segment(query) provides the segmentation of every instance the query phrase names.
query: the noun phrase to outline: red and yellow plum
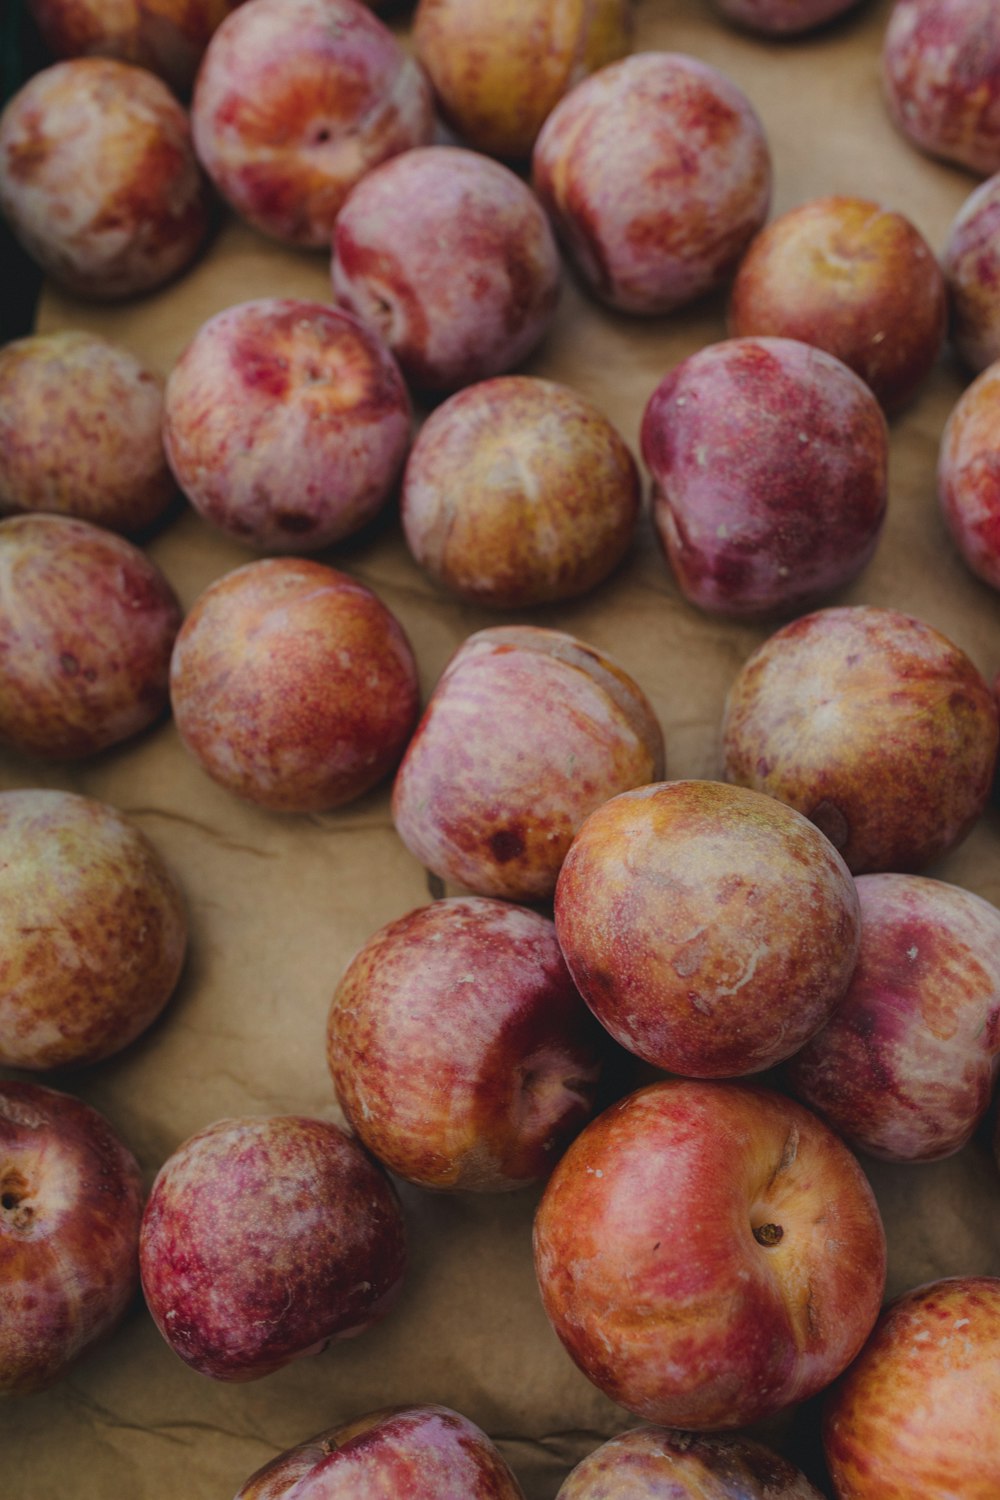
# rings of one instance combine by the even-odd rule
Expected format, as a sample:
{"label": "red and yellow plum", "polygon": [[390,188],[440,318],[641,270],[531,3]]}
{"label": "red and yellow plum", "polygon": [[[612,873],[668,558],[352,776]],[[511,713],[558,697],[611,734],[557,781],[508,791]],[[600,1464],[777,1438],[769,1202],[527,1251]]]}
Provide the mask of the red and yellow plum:
{"label": "red and yellow plum", "polygon": [[824,836],[801,815],[760,794],[710,781],[677,781],[644,786],[612,798],[589,817],[574,840],[560,872],[555,899],[556,929],[569,972],[599,1021],[622,1046],[660,1068],[693,1077],[729,1077],[763,1070],[792,1055],[828,1021],[846,991],[858,953],[860,916],[855,886],[840,856]]}
{"label": "red and yellow plum", "polygon": [[953,541],[971,571],[991,587],[1000,590],[1000,361],[988,367],[963,393],[950,416],[942,436],[938,467],[938,496],[944,521]]}
{"label": "red and yellow plum", "polygon": [[146,68],[162,77],[177,93],[185,94],[191,87],[199,63],[213,31],[241,0],[28,0],[28,9],[49,51],[59,59],[90,55],[111,56]]}
{"label": "red and yellow plum", "polygon": [[517,1188],[547,1176],[561,1153],[592,1112],[601,1062],[600,1033],[569,977],[551,921],[532,911],[503,902],[474,897],[441,900],[392,922],[370,938],[350,964],[337,989],[327,1024],[327,1057],[340,1105],[361,1142],[393,1172],[427,1188],[498,1191]]}
{"label": "red and yellow plum", "polygon": [[195,603],[178,637],[170,668],[170,692],[176,724],[185,745],[206,772],[235,795],[276,811],[320,811],[360,797],[395,767],[417,718],[419,702],[416,666],[407,638],[395,617],[371,590],[339,571],[306,559],[265,559],[240,568],[211,584]]}
{"label": "red and yellow plum", "polygon": [[882,80],[890,114],[900,130],[922,150],[988,176],[1000,170],[1000,11],[993,0],[896,0],[885,31],[882,55]]}
{"label": "red and yellow plum", "polygon": [[863,381],[832,355],[794,340],[746,337],[710,345],[685,360],[663,379],[648,401],[642,425],[642,451],[654,482],[654,523],[677,582],[686,599],[704,610],[757,619],[798,610],[854,578],[873,556],[884,520],[887,495],[888,441],[885,420],[875,398]]}
{"label": "red and yellow plum", "polygon": [[771,183],[770,155],[762,127],[746,96],[726,75],[698,59],[675,53],[641,53],[607,66],[579,84],[553,109],[534,145],[533,182],[571,258],[590,290],[614,307],[636,314],[665,314],[722,284],[734,271],[744,250],[767,216]]}
{"label": "red and yellow plum", "polygon": [[402,523],[410,552],[430,576],[467,600],[494,608],[523,607],[576,597],[600,583],[621,561],[633,537],[640,510],[640,482],[634,459],[616,429],[594,406],[563,385],[533,378],[510,376],[483,382],[457,393],[430,415],[418,435],[405,472],[401,504]]}
{"label": "red and yellow plum", "polygon": [[207,521],[248,545],[268,551],[315,551],[351,535],[375,516],[388,497],[401,470],[410,442],[411,416],[409,398],[394,359],[378,336],[352,316],[326,305],[298,299],[269,298],[235,305],[217,314],[199,329],[171,373],[166,390],[164,440],[171,467],[185,495]]}
{"label": "red and yellow plum", "polygon": [[140,1229],[140,1264],[143,1289],[153,1319],[175,1354],[200,1373],[219,1380],[242,1381],[260,1378],[307,1354],[318,1353],[331,1341],[360,1335],[389,1311],[401,1285],[406,1256],[403,1220],[396,1195],[387,1178],[355,1142],[334,1124],[295,1115],[220,1120],[184,1142],[166,1161],[153,1184]]}
{"label": "red and yellow plum", "polygon": [[508,371],[526,359],[547,332],[557,305],[560,283],[559,257],[546,216],[529,188],[504,165],[469,150],[443,146],[412,150],[373,171],[354,189],[337,221],[333,243],[332,281],[336,301],[376,327],[396,356],[406,378],[423,391],[444,392]]}
{"label": "red and yellow plum", "polygon": [[605,1443],[576,1466],[561,1487],[555,1500],[823,1500],[799,1470],[775,1453],[746,1437],[702,1435],[654,1427],[643,1427],[624,1432]]}
{"label": "red and yellow plum", "polygon": [[537,627],[513,626],[482,630],[469,637],[446,666],[396,776],[392,810],[397,831],[411,852],[432,872],[484,895],[539,902],[551,896],[565,852],[586,816],[613,794],[663,775],[663,735],[645,694],[618,664],[570,635]]}
{"label": "red and yellow plum", "polygon": [[872,605],[820,610],[782,627],[748,658],[728,693],[722,731],[726,780],[778,797],[810,818],[838,848],[853,873],[918,871],[956,846],[970,831],[989,798],[997,752],[998,710],[987,682],[967,655],[939,631],[912,616]]}

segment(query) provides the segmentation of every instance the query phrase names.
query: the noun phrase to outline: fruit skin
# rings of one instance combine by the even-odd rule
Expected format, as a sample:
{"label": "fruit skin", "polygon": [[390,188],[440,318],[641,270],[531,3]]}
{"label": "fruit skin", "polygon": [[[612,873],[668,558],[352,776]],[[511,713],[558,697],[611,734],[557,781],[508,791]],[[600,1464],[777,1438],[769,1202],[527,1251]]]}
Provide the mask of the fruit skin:
{"label": "fruit skin", "polygon": [[944,521],[953,542],[971,571],[991,587],[1000,590],[1000,362],[987,368],[961,395],[950,415],[942,435],[937,474],[938,499]]}
{"label": "fruit skin", "polygon": [[859,0],[714,0],[715,6],[727,19],[761,35],[788,36],[798,35],[823,25],[853,8]]}
{"label": "fruit skin", "polygon": [[0,1080],[0,1283],[3,1287],[4,1314],[0,1322],[0,1397],[29,1394],[55,1383],[72,1363],[118,1325],[133,1298],[138,1282],[137,1246],[143,1201],[139,1166],[103,1116],[80,1100],[33,1083]]}
{"label": "fruit skin", "polygon": [[49,52],[62,59],[86,55],[112,56],[145,68],[163,78],[178,94],[185,94],[192,85],[200,59],[214,30],[241,0],[127,0],[123,5],[122,0],[28,0],[27,7]]}
{"label": "fruit skin", "polygon": [[726,779],[780,798],[816,823],[840,851],[853,873],[917,871],[953,848],[967,835],[988,801],[996,759],[998,736],[997,706],[987,684],[966,654],[933,627],[900,612],[869,605],[821,610],[785,625],[750,656],[731,686],[723,716],[722,745]]}
{"label": "fruit skin", "polygon": [[882,81],[889,112],[898,128],[923,150],[986,176],[1000,170],[1000,14],[993,0],[896,0],[885,31],[882,54]]}
{"label": "fruit skin", "polygon": [[259,231],[292,246],[320,248],[328,247],[335,220],[351,188],[379,162],[432,139],[433,119],[430,88],[422,71],[381,21],[355,0],[247,0],[215,31],[199,70],[192,105],[192,129],[198,156],[222,197]]}
{"label": "fruit skin", "polygon": [[839,360],[819,349],[785,338],[744,338],[712,344],[683,361],[662,380],[648,401],[642,424],[642,452],[654,482],[653,506],[656,530],[682,594],[699,608],[733,617],[760,618],[797,611],[857,576],[873,555],[886,516],[888,436],[885,420],[870,389]]}
{"label": "fruit skin", "polygon": [[944,277],[931,248],[916,228],[902,215],[867,199],[836,195],[810,201],[777,218],[755,238],[742,261],[731,291],[728,328],[734,336],[774,336],[797,339],[825,350],[860,375],[887,411],[896,411],[910,400],[938,357],[947,327],[947,297]]}
{"label": "fruit skin", "polygon": [[639,516],[641,493],[637,467],[627,446],[611,423],[591,404],[560,383],[510,375],[477,384],[455,394],[428,417],[418,435],[406,467],[401,498],[401,517],[409,551],[432,578],[466,599],[495,608],[517,608],[576,597],[597,585],[618,565],[630,545]]}
{"label": "fruit skin", "polygon": [[166,1161],[155,1179],[143,1217],[140,1240],[141,1281],[152,1317],[175,1353],[200,1373],[226,1382],[257,1379],[335,1340],[362,1333],[385,1315],[399,1291],[405,1263],[404,1225],[396,1195],[388,1180],[353,1140],[332,1123],[293,1115],[216,1121],[186,1141]]}
{"label": "fruit skin", "polygon": [[527,158],[544,120],[561,97],[582,77],[628,53],[633,26],[630,0],[485,0],[421,0],[414,17],[413,40],[417,56],[428,73],[442,114],[459,136],[473,149],[506,158]]}
{"label": "fruit skin", "polygon": [[391,802],[396,829],[411,852],[431,871],[483,895],[538,902],[551,896],[564,855],[585,817],[612,794],[663,775],[664,749],[661,729],[642,690],[616,662],[568,634],[530,626],[493,627],[470,636],[446,665],[397,773]]}
{"label": "fruit skin", "polygon": [[666,314],[727,281],[768,212],[771,183],[770,154],[760,122],[742,91],[724,74],[697,59],[674,53],[641,53],[605,67],[575,87],[549,115],[536,142],[532,163],[533,183],[579,273],[594,294],[612,306],[635,314]]}
{"label": "fruit skin", "polygon": [[814,1394],[835,1378],[860,1349],[877,1317],[885,1279],[885,1239],[874,1196],[854,1157],[832,1133],[804,1108],[769,1090],[726,1084],[672,1080],[652,1085],[614,1105],[583,1131],[558,1164],[539,1204],[534,1233],[535,1266],[545,1310],[571,1357],[603,1393],[646,1421],[698,1430],[741,1427]]}
{"label": "fruit skin", "polygon": [[117,300],[154,290],[187,267],[197,254],[208,228],[208,192],[192,147],[188,116],[161,80],[145,70],[113,59],[79,57],[38,72],[10,99],[0,118],[0,208],[17,240],[51,278],[76,295],[96,300]]}
{"label": "fruit skin", "polygon": [[827,1400],[823,1440],[837,1500],[976,1500],[994,1500],[1000,1489],[1000,1446],[995,1415],[1000,1401],[1000,1280],[985,1276],[942,1279],[911,1290],[888,1307],[863,1351]]}
{"label": "fruit skin", "polygon": [[0,795],[0,1065],[25,1069],[45,1069],[94,1063],[121,1050],[144,1031],[162,1011],[177,984],[186,950],[187,920],[181,894],[155,847],[127,817],[103,803],[55,790],[9,790]]}
{"label": "fruit skin", "polygon": [[1000,358],[1000,172],[979,186],[966,200],[950,226],[942,257],[942,265],[951,301],[951,339],[960,356],[973,372],[979,373]]}
{"label": "fruit skin", "polygon": [[820,1494],[795,1467],[760,1444],[744,1437],[705,1436],[653,1427],[643,1427],[624,1432],[605,1443],[574,1468],[561,1487],[555,1500],[822,1500]]}
{"label": "fruit skin", "polygon": [[860,958],[844,999],[830,1021],[789,1063],[785,1074],[792,1091],[859,1149],[888,1160],[921,1161],[943,1158],[965,1146],[988,1107],[1000,1064],[1000,912],[988,902],[959,887],[917,876],[885,874],[859,877],[857,884],[862,916]]}
{"label": "fruit skin", "polygon": [[352,961],[337,988],[327,1023],[327,1058],[339,1102],[350,1125],[366,1147],[393,1172],[425,1187],[496,1192],[515,1189],[545,1176],[593,1110],[601,1064],[600,1034],[569,977],[552,923],[535,912],[502,902],[473,897],[440,900],[387,924],[369,939]]}
{"label": "fruit skin", "polygon": [[474,1423],[447,1407],[424,1405],[385,1409],[332,1429],[283,1454],[252,1476],[238,1493],[237,1500],[318,1500],[524,1500],[519,1484],[487,1436]]}
{"label": "fruit skin", "polygon": [[124,348],[86,332],[66,331],[16,340],[0,348],[0,514],[40,511],[63,514],[131,535],[145,530],[161,517],[177,493],[162,447],[163,383]]}
{"label": "fruit skin", "polygon": [[277,812],[322,811],[362,796],[395,767],[417,718],[419,695],[415,660],[402,626],[373,592],[344,573],[309,560],[281,558],[253,562],[216,580],[195,602],[178,636],[170,667],[170,689],[175,721],[185,746],[208,774],[233,794]]}
{"label": "fruit skin", "polygon": [[576,836],[560,871],[555,898],[556,932],[571,975],[598,1020],[622,1046],[660,1068],[692,1077],[729,1077],[763,1070],[792,1055],[829,1020],[846,991],[859,950],[860,912],[854,884],[840,856],[818,830],[800,815],[761,795],[710,781],[675,781],[625,791],[593,812]]}
{"label": "fruit skin", "polygon": [[394,353],[408,382],[425,392],[444,393],[510,370],[526,359],[547,332],[555,312],[560,290],[560,258],[546,217],[533,193],[514,173],[494,160],[460,148],[440,146],[409,151],[368,174],[354,189],[337,221],[333,241],[332,281],[335,300],[378,330]]}
{"label": "fruit skin", "polygon": [[58,516],[33,514],[0,521],[0,736],[23,753],[49,761],[88,757],[151,726],[167,707],[170,655],[181,618],[180,606],[166,578],[146,555],[122,538],[86,522]]}
{"label": "fruit skin", "polygon": [[393,358],[378,336],[345,312],[303,299],[265,298],[224,309],[200,328],[175,365],[167,382],[164,439],[171,467],[188,499],[205,519],[238,540],[265,551],[298,552],[319,550],[357,531],[378,513],[398,478],[410,443],[411,413],[409,397]]}

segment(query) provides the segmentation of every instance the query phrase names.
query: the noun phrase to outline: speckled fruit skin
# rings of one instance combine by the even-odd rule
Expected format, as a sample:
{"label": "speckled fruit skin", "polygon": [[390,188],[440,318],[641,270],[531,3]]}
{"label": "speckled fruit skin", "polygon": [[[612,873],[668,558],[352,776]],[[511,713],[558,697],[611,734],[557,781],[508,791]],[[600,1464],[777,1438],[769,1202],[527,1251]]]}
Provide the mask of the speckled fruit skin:
{"label": "speckled fruit skin", "polygon": [[967,1500],[993,1500],[1000,1491],[1000,1444],[997,1439],[996,1413],[1000,1402],[1000,1280],[987,1276],[943,1279],[909,1291],[888,1308],[862,1353],[828,1401],[824,1425],[824,1446],[837,1500]]}
{"label": "speckled fruit skin", "polygon": [[835,1378],[860,1349],[877,1317],[885,1279],[885,1239],[874,1196],[854,1157],[832,1132],[801,1106],[769,1090],[677,1080],[652,1085],[612,1106],[580,1135],[554,1170],[537,1212],[534,1235],[535,1265],[545,1310],[572,1359],[604,1394],[647,1422],[699,1430],[744,1426],[814,1394]]}
{"label": "speckled fruit skin", "polygon": [[361,796],[396,766],[418,715],[419,695],[415,661],[407,638],[397,620],[373,592],[341,572],[308,560],[267,558],[217,579],[196,601],[179,635],[170,667],[170,691],[176,725],[187,748],[210,776],[236,795],[275,811],[300,812],[328,809]]}
{"label": "speckled fruit skin", "polygon": [[167,706],[170,655],[181,617],[180,606],[167,580],[148,557],[126,540],[86,522],[51,515],[25,515],[0,522],[0,738],[26,754],[51,761],[84,758],[139,733],[160,718]]}
{"label": "speckled fruit skin", "polygon": [[863,920],[859,961],[844,1000],[829,1022],[789,1064],[785,1074],[792,1091],[859,1149],[888,1160],[923,1161],[949,1156],[966,1144],[988,1107],[1000,1064],[1000,912],[988,902],[956,886],[914,875],[881,874],[860,877],[857,883]]}
{"label": "speckled fruit skin", "polygon": [[889,111],[896,125],[921,149],[987,176],[1000,169],[1000,11],[993,0],[897,0],[885,32],[882,56],[882,79]]}
{"label": "speckled fruit skin", "polygon": [[186,496],[208,522],[250,546],[269,551],[315,551],[351,535],[377,514],[396,482],[410,444],[411,414],[409,398],[395,361],[378,336],[354,318],[327,305],[298,299],[269,298],[240,304],[220,312],[201,327],[170,374],[166,394],[164,440],[171,467]]}
{"label": "speckled fruit skin", "polygon": [[253,1381],[338,1339],[362,1334],[389,1311],[401,1285],[406,1255],[402,1214],[390,1181],[351,1138],[332,1123],[295,1115],[222,1120],[193,1135],[170,1156],[155,1179],[140,1229],[140,1265],[143,1290],[153,1319],[176,1355],[201,1374],[225,1381]]}
{"label": "speckled fruit skin", "polygon": [[917,871],[960,843],[986,806],[994,771],[998,737],[997,708],[987,683],[963,651],[930,625],[897,611],[867,605],[819,610],[780,629],[750,656],[731,687],[723,716],[722,745],[726,779],[781,799],[810,818],[838,848],[853,873]]}
{"label": "speckled fruit skin", "polygon": [[442,393],[505,372],[522,362],[543,338],[554,316],[560,290],[560,262],[548,221],[532,192],[513,172],[489,158],[455,147],[429,147],[408,152],[370,173],[352,193],[337,222],[333,242],[332,282],[336,301],[376,327],[390,346],[408,380],[424,391]]}
{"label": "speckled fruit skin", "polygon": [[623,793],[598,808],[585,822],[566,856],[556,887],[555,918],[560,945],[574,981],[598,1020],[622,1046],[660,1068],[693,1077],[730,1077],[760,1071],[792,1055],[827,1022],[846,991],[858,952],[860,917],[855,886],[841,858],[820,832],[800,815],[762,795],[708,780],[656,783]]}
{"label": "speckled fruit skin", "polygon": [[950,226],[942,260],[951,303],[951,339],[962,360],[975,372],[981,372],[1000,358],[1000,177],[999,173],[984,182],[967,198]]}
{"label": "speckled fruit skin", "polygon": [[61,1377],[67,1368],[121,1321],[138,1285],[137,1247],[143,1199],[139,1166],[102,1115],[78,1099],[32,1083],[0,1080],[0,1284],[3,1288],[3,1317],[0,1321],[0,1397],[23,1395],[45,1388]]}
{"label": "speckled fruit skin", "polygon": [[872,557],[884,522],[887,494],[888,438],[885,420],[872,392],[834,356],[791,339],[731,339],[705,348],[686,359],[661,381],[646,405],[641,434],[643,457],[654,479],[653,522],[679,587],[687,601],[709,612],[736,617],[766,618],[798,611],[856,576]]}
{"label": "speckled fruit skin", "polygon": [[193,82],[198,65],[212,32],[241,0],[28,0],[28,9],[50,53],[62,59],[86,55],[104,55],[142,66],[162,77],[178,93],[187,93]]}
{"label": "speckled fruit skin", "polygon": [[601,1063],[599,1032],[570,979],[551,922],[535,912],[503,902],[474,897],[441,900],[390,923],[369,940],[351,962],[336,991],[327,1026],[327,1058],[339,1102],[350,1125],[365,1146],[393,1172],[425,1187],[495,1192],[514,1189],[547,1176],[559,1155],[592,1113]]}
{"label": "speckled fruit skin", "polygon": [[755,238],[740,266],[731,292],[729,330],[735,336],[777,336],[799,340],[823,349],[850,367],[869,385],[885,409],[893,412],[907,403],[931,369],[944,341],[947,319],[947,296],[943,274],[928,243],[907,218],[870,200],[836,195],[810,201],[776,219]]}
{"label": "speckled fruit skin", "polygon": [[515,1478],[487,1436],[469,1420],[448,1408],[437,1406],[407,1406],[372,1413],[349,1424],[332,1429],[283,1454],[250,1477],[235,1500],[314,1500],[524,1500]]}
{"label": "speckled fruit skin", "polygon": [[0,207],[17,239],[50,277],[78,296],[99,300],[116,300],[151,291],[187,267],[199,250],[208,226],[208,193],[192,147],[188,116],[163,82],[145,70],[113,59],[77,58],[36,73],[9,102],[0,118]]}
{"label": "speckled fruit skin", "polygon": [[527,158],[543,122],[561,97],[586,75],[628,53],[632,32],[631,0],[470,0],[420,0],[414,19],[413,38],[417,56],[429,74],[441,112],[458,135],[473,149],[506,158]]}
{"label": "speckled fruit skin", "polygon": [[215,32],[199,70],[192,106],[192,126],[198,155],[223,198],[258,230],[286,243],[302,247],[327,248],[340,207],[355,183],[381,161],[430,140],[433,129],[431,94],[425,75],[382,22],[355,0],[247,0]]}
{"label": "speckled fruit skin", "polygon": [[588,591],[609,575],[625,555],[636,529],[641,497],[638,469],[626,444],[611,423],[587,401],[563,385],[530,377],[509,376],[483,382],[459,392],[430,415],[419,433],[405,471],[400,512],[407,543],[416,561],[438,582],[472,602],[495,608],[523,607],[572,598]]}
{"label": "speckled fruit skin", "polygon": [[795,1467],[771,1451],[746,1437],[704,1436],[653,1427],[642,1427],[621,1434],[599,1447],[573,1470],[560,1489],[555,1500],[822,1500],[820,1494]]}
{"label": "speckled fruit skin", "polygon": [[103,803],[55,790],[21,790],[0,792],[0,1064],[29,1070],[94,1063],[120,1050],[147,1028],[165,1006],[179,978],[186,948],[187,920],[181,894],[156,849],[127,817]]}
{"label": "speckled fruit skin", "polygon": [[570,256],[591,291],[614,307],[637,314],[665,314],[725,282],[768,213],[771,179],[770,155],[760,122],[742,91],[725,75],[700,60],[674,53],[643,53],[612,64],[577,85],[553,110],[536,141],[532,168],[533,182]]}
{"label": "speckled fruit skin", "polygon": [[725,18],[761,35],[786,36],[797,35],[823,25],[853,8],[859,0],[714,0],[716,8]]}
{"label": "speckled fruit skin", "polygon": [[938,497],[944,521],[954,543],[970,570],[993,588],[1000,589],[1000,361],[986,369],[961,395],[947,422],[941,441],[937,475]]}
{"label": "speckled fruit skin", "polygon": [[393,818],[403,842],[430,871],[484,895],[539,902],[551,897],[562,860],[583,820],[608,797],[662,776],[664,765],[663,735],[645,694],[617,663],[570,635],[537,627],[511,626],[483,630],[470,636],[447,664],[397,773],[393,794]]}
{"label": "speckled fruit skin", "polygon": [[162,446],[163,383],[127,350],[89,333],[66,331],[21,339],[0,348],[0,510],[4,515],[40,511],[64,514],[131,535],[145,530],[161,517],[177,493]]}

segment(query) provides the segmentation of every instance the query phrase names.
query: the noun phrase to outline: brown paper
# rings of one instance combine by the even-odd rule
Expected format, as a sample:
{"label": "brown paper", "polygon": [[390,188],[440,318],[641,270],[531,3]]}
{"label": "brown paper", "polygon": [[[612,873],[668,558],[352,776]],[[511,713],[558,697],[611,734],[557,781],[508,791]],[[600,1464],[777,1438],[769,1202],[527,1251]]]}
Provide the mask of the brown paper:
{"label": "brown paper", "polygon": [[[386,1403],[437,1401],[457,1407],[495,1436],[532,1500],[550,1500],[571,1463],[632,1420],[595,1391],[564,1355],[540,1309],[529,1256],[534,1191],[496,1199],[435,1197],[404,1187],[413,1261],[402,1303],[379,1329],[250,1385],[217,1385],[182,1366],[139,1306],[114,1338],[49,1393],[0,1407],[1,1500],[226,1500],[265,1459],[320,1429]],[[123,1055],[88,1072],[52,1078],[104,1110],[138,1154],[148,1177],[183,1139],[216,1117],[289,1111],[338,1118],[323,1058],[324,1021],[334,984],[357,946],[380,925],[429,899],[428,877],[393,833],[386,787],[342,811],[314,817],[273,816],[236,801],[201,774],[168,721],[138,740],[73,768],[44,768],[9,754],[0,758],[0,786],[61,786],[109,801],[133,816],[161,848],[185,889],[193,923],[190,956],[180,989],[158,1025]],[[907,214],[938,251],[973,178],[918,154],[892,128],[879,95],[878,54],[890,0],[867,4],[820,35],[777,45],[729,30],[704,0],[646,0],[639,5],[637,46],[693,53],[723,68],[745,89],[766,124],[775,160],[775,212],[831,191],[876,197]],[[717,737],[724,695],[740,663],[768,631],[707,618],[680,600],[647,521],[626,563],[608,584],[578,603],[518,617],[568,630],[617,657],[650,695],[666,732],[671,776],[718,775]],[[939,434],[966,378],[944,357],[912,407],[892,425],[890,518],[878,552],[864,576],[832,602],[869,602],[908,609],[944,631],[990,676],[1000,667],[998,596],[971,578],[947,538],[936,508],[934,475]],[[123,307],[86,306],[49,290],[40,308],[39,328],[83,327],[115,337],[164,373],[201,322],[221,307],[261,294],[330,297],[326,258],[289,252],[228,221],[203,261],[175,287]],[[953,1160],[921,1168],[867,1164],[887,1218],[890,1294],[940,1274],[1000,1272],[1000,1181],[982,1136]],[[681,358],[724,335],[724,299],[647,322],[600,310],[567,278],[556,327],[527,370],[566,381],[601,406],[635,448],[644,403],[664,373]],[[376,534],[324,554],[374,588],[406,627],[417,654],[425,697],[464,636],[501,618],[446,598],[409,559],[393,516]],[[251,557],[185,511],[149,547],[188,607],[208,583]],[[1000,822],[990,811],[962,848],[931,871],[1000,903]],[[812,1412],[776,1426],[790,1452],[810,1451]]]}

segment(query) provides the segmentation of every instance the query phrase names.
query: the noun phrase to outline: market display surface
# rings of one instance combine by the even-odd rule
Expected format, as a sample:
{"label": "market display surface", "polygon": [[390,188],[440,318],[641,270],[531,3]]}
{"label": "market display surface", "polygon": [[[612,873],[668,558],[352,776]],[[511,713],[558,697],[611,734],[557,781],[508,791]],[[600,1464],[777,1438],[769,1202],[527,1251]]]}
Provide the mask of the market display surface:
{"label": "market display surface", "polygon": [[[182,146],[147,173],[150,205],[170,182],[171,240],[123,253],[124,210],[83,253],[55,235],[43,193],[7,179],[0,203],[77,291],[46,283],[32,356],[0,353],[0,487],[7,444],[11,513],[35,509],[39,395],[65,360],[92,407],[111,391],[107,495],[79,465],[80,519],[21,516],[0,526],[0,732],[0,939],[0,1497],[4,1500],[280,1500],[431,1500],[743,1499],[995,1500],[1000,1491],[1000,1184],[993,1102],[1000,1033],[1000,811],[989,786],[996,754],[1000,555],[988,476],[1000,459],[997,397],[996,193],[972,193],[1000,164],[1000,25],[990,0],[636,0],[629,62],[617,4],[597,3],[577,95],[561,105],[552,56],[517,35],[522,6],[492,5],[489,68],[463,70],[446,45],[473,0],[429,0],[392,12],[391,29],[425,64],[456,130],[429,146],[426,84],[361,18],[343,19],[354,71],[375,69],[394,102],[331,145],[321,48],[299,93],[277,90],[282,0],[251,0],[202,97],[200,132],[221,192],[280,243],[219,205],[210,211]],[[21,1336],[15,1270],[45,1215],[67,1211],[68,1178],[31,1197],[29,1137],[52,1115],[100,1205],[106,1253],[84,1318],[71,1311],[60,1349],[125,1318],[46,1389],[63,1355]],[[666,193],[639,137],[649,94],[668,76],[685,97],[683,186]],[[995,81],[970,100],[919,68],[966,17]],[[94,128],[126,174],[140,119],[177,121],[169,95],[143,86]],[[233,136],[232,60],[240,48],[267,168],[249,174]],[[63,1000],[60,954],[88,901],[101,906],[83,989]],[[165,494],[151,381],[176,369],[166,395],[168,456],[193,493],[150,527]],[[467,149],[522,149],[549,111],[535,181],[559,237],[559,256],[528,179]],[[191,48],[162,29],[132,51],[189,78]],[[293,190],[274,138],[294,107],[309,144]],[[773,448],[778,477],[740,545],[738,483],[759,488]],[[935,256],[957,286],[963,364],[945,331]],[[139,1193],[148,1198],[141,1253],[150,1317],[116,1233],[135,1240]],[[29,175],[41,160],[29,118],[3,130]],[[839,363],[786,340],[821,334],[835,300]],[[22,1020],[18,995],[47,966],[50,1004]],[[409,403],[425,433],[404,483],[401,468]],[[77,129],[72,167],[87,193],[102,188]],[[622,1435],[644,1420],[699,1428],[697,1435]],[[568,1145],[590,1111],[652,1084]],[[234,347],[248,372],[246,399],[223,382]],[[313,167],[330,145],[339,181],[320,190]],[[482,506],[456,522],[453,492],[464,481]],[[320,0],[286,2],[321,38]],[[726,228],[707,260],[697,236],[714,215]],[[336,765],[318,742],[349,715]],[[343,462],[353,412],[374,426]],[[34,929],[41,903],[61,925],[58,944]],[[836,757],[816,770],[816,743],[836,727]],[[86,86],[99,96],[118,67],[93,64]],[[91,1105],[50,1109],[37,1084]],[[135,888],[119,912],[113,883],[125,865]],[[460,178],[468,214],[442,228]],[[344,1128],[398,1173],[389,1183]],[[879,77],[889,17],[890,104]],[[871,1338],[879,1304],[904,1295]],[[53,420],[73,420],[53,385]]]}

